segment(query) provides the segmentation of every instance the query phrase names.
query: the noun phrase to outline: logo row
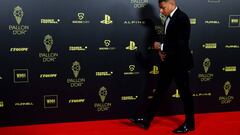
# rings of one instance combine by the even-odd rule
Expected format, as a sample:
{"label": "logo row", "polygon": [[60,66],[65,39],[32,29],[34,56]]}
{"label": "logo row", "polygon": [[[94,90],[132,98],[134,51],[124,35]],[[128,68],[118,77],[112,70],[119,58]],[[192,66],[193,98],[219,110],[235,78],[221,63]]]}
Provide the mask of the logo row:
{"label": "logo row", "polygon": [[[13,11],[13,14],[17,23],[16,25],[9,25],[9,30],[12,31],[13,35],[25,35],[30,28],[30,26],[26,25],[21,25],[22,20],[24,15],[24,12],[21,6],[16,6]],[[229,15],[229,28],[239,28],[240,26],[240,15]],[[75,24],[89,24],[90,22],[90,21],[86,19],[86,16],[84,12],[80,12],[78,13],[77,14],[77,18],[70,23]],[[47,18],[43,18],[39,20],[41,24],[59,24],[61,21],[61,19],[57,18],[58,19]],[[99,22],[99,23],[107,25],[113,24],[114,21],[112,20],[110,15],[106,14],[105,14],[102,21],[101,19]],[[140,19],[141,20],[127,20],[123,21],[123,24],[146,24],[146,22]],[[220,24],[220,21],[218,20],[207,20],[206,19],[205,24]],[[192,25],[197,24],[197,19],[195,18],[191,18],[190,21]],[[164,18],[159,17],[162,19]],[[162,21],[164,21],[163,19]]]}
{"label": "logo row", "polygon": [[[103,86],[99,88],[98,94],[99,98],[99,102],[95,102],[93,105],[93,106],[98,112],[102,111],[106,111],[108,110],[112,107],[112,103],[107,100],[107,98],[109,94],[107,88],[104,86]],[[234,96],[231,95],[230,92],[232,88],[232,86],[230,82],[228,81],[226,81],[223,86],[224,92],[225,95],[221,96],[218,97],[218,101],[222,104],[230,104],[234,100]],[[57,95],[44,95],[43,98],[44,109],[55,108],[59,108],[59,104],[58,100],[59,96]],[[20,102],[15,102],[14,105],[15,107],[34,106],[35,104],[34,102],[30,101],[18,101]],[[66,100],[68,104],[81,104],[86,102],[86,99],[84,98],[73,98],[75,99],[70,99]],[[138,96],[121,96],[121,101],[134,101],[138,99]],[[194,97],[207,96],[212,96],[212,92],[208,92],[206,93],[194,93],[193,95]],[[176,93],[172,95],[172,98],[180,98],[180,93],[179,95],[178,89],[176,89]],[[0,99],[0,109],[5,107],[5,103],[4,101]],[[152,99],[152,95],[148,96],[148,99]],[[155,89],[154,88],[153,93],[157,90]]]}
{"label": "logo row", "polygon": [[[66,82],[72,87],[79,87],[83,85],[86,81],[86,79],[80,75],[80,73],[81,69],[82,69],[79,61],[74,61],[72,64],[71,68],[73,76],[74,77],[67,77],[67,81]],[[212,63],[210,59],[209,58],[205,58],[202,64],[203,70],[203,72],[200,72],[198,75],[198,79],[202,82],[207,82],[212,81],[213,77],[214,79],[214,74],[208,71],[212,67]],[[13,82],[16,83],[29,83],[29,69],[14,69],[13,72]],[[120,76],[122,75],[127,76],[131,76],[140,75],[140,72],[136,69],[136,65],[132,64],[133,65],[128,65],[128,70],[124,71]],[[110,77],[114,75],[116,73],[112,70],[107,70],[109,71],[99,71],[95,72],[95,76],[98,77]],[[50,78],[58,78],[58,74],[56,73],[43,73],[39,75],[40,80],[41,79]],[[224,66],[221,70],[225,72],[236,72],[237,70],[237,66]],[[155,65],[153,65],[151,71],[148,71],[148,73],[154,75],[158,75],[160,71],[159,72],[159,67]],[[4,79],[0,74],[0,80],[2,80]]]}

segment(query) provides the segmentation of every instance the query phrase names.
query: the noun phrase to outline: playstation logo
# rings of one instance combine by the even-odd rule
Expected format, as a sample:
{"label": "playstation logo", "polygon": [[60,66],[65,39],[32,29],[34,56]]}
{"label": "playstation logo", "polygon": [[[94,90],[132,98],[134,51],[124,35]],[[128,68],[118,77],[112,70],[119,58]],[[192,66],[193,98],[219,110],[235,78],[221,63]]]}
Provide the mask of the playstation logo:
{"label": "playstation logo", "polygon": [[108,25],[108,24],[112,24],[114,22],[112,21],[110,16],[105,14],[104,20],[100,21],[100,23]]}
{"label": "playstation logo", "polygon": [[130,41],[129,46],[128,46],[124,49],[132,51],[137,50],[138,47],[137,47],[135,42],[134,41]]}
{"label": "playstation logo", "polygon": [[158,66],[155,66],[154,64],[153,69],[148,73],[155,75],[159,74],[159,70]]}

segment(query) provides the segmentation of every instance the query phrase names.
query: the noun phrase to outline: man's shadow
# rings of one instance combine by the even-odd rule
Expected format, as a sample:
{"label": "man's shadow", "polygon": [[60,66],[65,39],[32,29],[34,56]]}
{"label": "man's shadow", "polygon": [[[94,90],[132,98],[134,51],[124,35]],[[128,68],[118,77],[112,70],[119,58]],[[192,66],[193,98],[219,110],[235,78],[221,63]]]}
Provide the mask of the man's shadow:
{"label": "man's shadow", "polygon": [[154,73],[150,74],[151,71],[153,71],[153,66],[158,66],[159,68],[159,60],[160,60],[157,52],[153,48],[153,42],[161,40],[161,33],[160,33],[158,28],[161,28],[163,25],[153,6],[149,4],[147,4],[146,6],[138,10],[140,11],[138,13],[140,20],[146,22],[141,25],[144,27],[145,31],[144,39],[142,39],[143,45],[144,43],[143,49],[137,53],[136,54],[136,59],[138,63],[140,63],[144,73],[145,81],[144,88],[140,89],[142,90],[140,97],[139,95],[138,103],[139,107],[137,107],[136,111],[133,115],[137,116],[142,115],[142,114],[146,107],[149,101],[148,96],[153,94],[153,89],[155,89],[157,85],[157,81],[158,75]]}
{"label": "man's shadow", "polygon": [[153,43],[156,41],[162,42],[163,40],[164,35],[163,32],[163,23],[156,11],[152,5],[148,4],[145,7],[140,9],[139,12],[139,17],[142,21],[146,22],[141,25],[145,28],[146,32],[145,33],[145,38],[142,40],[144,45],[142,51],[137,53],[136,58],[138,62],[139,62],[146,72],[145,72],[147,77],[149,74],[148,70],[149,71],[152,70],[153,67],[151,66],[155,65],[159,65],[160,58],[156,50],[153,49]]}
{"label": "man's shadow", "polygon": [[[154,70],[153,66],[155,66],[159,67],[160,65],[160,59],[159,55],[157,51],[153,49],[153,45],[154,41],[163,42],[164,36],[164,23],[165,19],[164,17],[159,15],[159,11],[156,10],[152,5],[148,4],[145,7],[140,9],[139,12],[139,16],[141,20],[145,22],[142,26],[146,29],[145,38],[143,39],[144,45],[144,49],[140,52],[137,53],[136,58],[137,62],[141,65],[144,70],[145,76],[145,84],[142,92],[139,96],[138,102],[137,104],[138,106],[136,110],[133,115],[133,117],[138,116],[142,116],[147,106],[150,102],[151,99],[150,99],[153,94],[155,89],[158,89],[158,80],[159,76],[156,71],[154,74]],[[164,104],[164,100],[166,101],[168,96],[165,95],[167,95],[166,90],[161,90],[161,102],[159,108],[163,109],[160,114],[165,114],[164,110],[168,110],[169,106],[169,105]],[[179,122],[175,119],[174,120],[175,122]],[[153,75],[149,73],[152,71]]]}

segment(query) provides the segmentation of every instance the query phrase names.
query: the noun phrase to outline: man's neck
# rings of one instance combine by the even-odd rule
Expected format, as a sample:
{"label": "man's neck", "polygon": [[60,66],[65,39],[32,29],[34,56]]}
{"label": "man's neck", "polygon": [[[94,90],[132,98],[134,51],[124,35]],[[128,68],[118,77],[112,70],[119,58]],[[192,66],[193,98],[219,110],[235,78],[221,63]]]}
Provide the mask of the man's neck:
{"label": "man's neck", "polygon": [[170,14],[168,15],[172,17],[176,10],[177,10],[177,6],[175,5],[174,5]]}

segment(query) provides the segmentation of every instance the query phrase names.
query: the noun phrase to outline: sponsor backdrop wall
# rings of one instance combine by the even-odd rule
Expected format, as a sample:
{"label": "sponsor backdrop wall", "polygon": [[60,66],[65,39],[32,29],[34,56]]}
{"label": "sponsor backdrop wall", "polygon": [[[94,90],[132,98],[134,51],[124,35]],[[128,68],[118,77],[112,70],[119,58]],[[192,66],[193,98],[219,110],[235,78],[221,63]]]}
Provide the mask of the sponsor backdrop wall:
{"label": "sponsor backdrop wall", "polygon": [[[73,121],[126,118],[131,116],[136,112],[141,113],[157,88],[157,81],[160,67],[158,55],[151,47],[154,40],[162,37],[164,17],[160,15],[157,0],[74,0],[70,1],[62,0],[43,0],[39,1],[25,0],[0,0],[0,120],[0,126],[24,124]],[[195,67],[191,72],[191,78],[190,83],[194,98],[196,111],[198,113],[228,111],[235,111],[240,110],[240,105],[239,49],[240,21],[239,0],[178,0],[178,6],[189,15],[192,27],[190,46],[195,59]],[[183,111],[178,92],[174,84],[166,91],[162,103],[159,107],[159,115],[181,114]]]}

